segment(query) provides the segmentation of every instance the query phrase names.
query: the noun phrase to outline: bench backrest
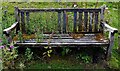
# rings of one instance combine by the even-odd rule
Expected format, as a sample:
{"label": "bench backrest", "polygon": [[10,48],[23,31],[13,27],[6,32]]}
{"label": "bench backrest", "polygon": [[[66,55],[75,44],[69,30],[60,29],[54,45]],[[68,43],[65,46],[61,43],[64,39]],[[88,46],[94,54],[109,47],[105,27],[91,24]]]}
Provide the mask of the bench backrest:
{"label": "bench backrest", "polygon": [[[18,20],[19,24],[17,27],[17,31],[21,29],[23,33],[27,32],[26,31],[25,24],[29,22],[30,18],[28,17],[30,17],[30,13],[37,12],[56,12],[58,17],[57,18],[57,31],[59,31],[59,33],[69,33],[69,31],[67,31],[67,24],[69,24],[68,22],[69,18],[68,20],[69,16],[67,14],[68,12],[72,12],[73,13],[72,17],[73,15],[73,31],[70,32],[75,33],[99,33],[103,31],[102,29],[103,29],[101,25],[100,26],[100,21],[102,21],[104,17],[104,9],[105,9],[104,7],[95,9],[86,9],[82,8],[84,9],[78,8],[68,8],[70,9],[66,8],[45,8],[41,9],[35,8],[21,8],[15,7],[15,17],[17,22]],[[20,27],[21,25],[21,28]]]}

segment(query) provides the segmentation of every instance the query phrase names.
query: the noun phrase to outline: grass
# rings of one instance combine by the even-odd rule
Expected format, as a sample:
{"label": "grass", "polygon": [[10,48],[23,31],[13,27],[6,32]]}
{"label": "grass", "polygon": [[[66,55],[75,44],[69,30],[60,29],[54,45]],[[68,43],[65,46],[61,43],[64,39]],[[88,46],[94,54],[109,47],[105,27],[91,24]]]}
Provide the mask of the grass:
{"label": "grass", "polygon": [[[71,1],[70,3],[63,3],[65,2],[59,3],[52,3],[54,2],[48,3],[38,3],[40,2],[32,3],[23,3],[25,2],[17,3],[12,3],[4,2],[3,4],[2,2],[3,10],[1,11],[7,10],[8,13],[7,16],[6,20],[8,21],[3,21],[3,23],[2,24],[4,24],[5,25],[2,25],[2,27],[3,28],[9,27],[11,24],[15,22],[14,15],[14,6],[18,6],[19,8],[23,8],[27,7],[28,9],[28,7],[33,8],[33,7],[38,8],[60,8],[58,7],[62,8],[71,7],[72,5]],[[54,69],[61,68],[83,68],[83,66],[79,64],[73,65],[75,66],[70,66],[71,64],[65,60],[59,60],[61,61],[54,60],[52,61],[50,62],[52,63],[45,63],[39,62],[39,61],[29,67],[30,68],[35,68],[33,69],[39,68],[37,69],[45,68],[43,69],[49,68],[47,69],[52,68],[56,68]],[[117,5],[116,7],[116,3],[110,3],[104,2],[100,2],[99,4],[98,2],[98,6],[97,8],[101,6],[102,4],[106,4],[109,9],[110,13],[111,14],[106,13],[105,19],[109,21],[109,25],[113,26],[114,27],[118,28],[118,10],[114,10],[112,9],[114,8],[116,9]],[[112,68],[119,68],[120,66],[120,57],[118,53],[117,54],[118,44],[118,34],[115,34],[115,41],[113,49],[112,57],[110,61],[108,61],[109,66]],[[88,4],[88,7],[93,8],[94,8],[95,4],[96,3],[90,3],[92,2],[86,4]],[[86,3],[82,4],[84,3],[78,3],[79,7],[85,7]],[[39,21],[40,23],[39,16],[35,15],[34,18],[37,17],[39,18],[37,18],[38,22],[37,20],[36,23],[39,23]],[[0,31],[1,31],[2,31],[1,27],[1,25],[0,23]],[[45,16],[42,20],[45,18],[48,18]],[[50,24],[49,24],[49,26],[54,26]],[[34,19],[32,22],[34,23]],[[42,22],[42,23],[46,23],[44,22],[46,21]],[[0,32],[0,35],[1,33],[3,32]],[[48,15],[47,13],[46,15]],[[1,17],[0,19],[1,21]],[[53,23],[55,23],[54,21]]]}
{"label": "grass", "polygon": [[51,62],[47,63],[45,63],[37,61],[38,62],[34,65],[32,65],[28,68],[26,69],[82,69],[83,68],[82,65],[78,64],[80,65],[73,65],[73,62],[71,65],[69,61],[68,63],[66,60],[61,60],[57,59],[59,60],[52,60]]}
{"label": "grass", "polygon": [[77,56],[73,56],[72,54],[68,56],[69,55],[63,56],[65,57],[56,55],[53,54],[51,57],[52,58],[44,58],[42,61],[38,60],[32,62],[32,64],[30,64],[24,69],[95,69],[93,68],[98,69],[104,69],[104,67],[103,63],[99,62],[97,66],[95,65],[97,64],[88,63],[84,63],[80,60],[75,58]]}

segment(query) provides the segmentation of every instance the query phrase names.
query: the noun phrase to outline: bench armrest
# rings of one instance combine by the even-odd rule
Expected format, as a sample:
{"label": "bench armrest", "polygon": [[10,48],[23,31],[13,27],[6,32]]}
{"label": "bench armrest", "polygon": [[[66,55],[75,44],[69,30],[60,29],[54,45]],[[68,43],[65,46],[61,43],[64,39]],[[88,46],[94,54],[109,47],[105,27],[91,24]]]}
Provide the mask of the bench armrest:
{"label": "bench armrest", "polygon": [[102,23],[107,30],[108,31],[112,33],[117,33],[118,31],[118,29],[112,27],[105,22],[102,22]]}
{"label": "bench armrest", "polygon": [[10,27],[3,30],[3,34],[9,35],[11,31],[15,29],[18,23],[19,22],[14,22],[16,23],[13,23]]}
{"label": "bench armrest", "polygon": [[108,30],[106,31],[109,31],[109,38],[108,36],[109,40],[109,46],[107,48],[106,58],[109,59],[111,56],[112,50],[114,43],[114,36],[115,38],[114,34],[118,32],[118,29],[114,28],[110,26],[105,22],[102,22],[104,28]]}

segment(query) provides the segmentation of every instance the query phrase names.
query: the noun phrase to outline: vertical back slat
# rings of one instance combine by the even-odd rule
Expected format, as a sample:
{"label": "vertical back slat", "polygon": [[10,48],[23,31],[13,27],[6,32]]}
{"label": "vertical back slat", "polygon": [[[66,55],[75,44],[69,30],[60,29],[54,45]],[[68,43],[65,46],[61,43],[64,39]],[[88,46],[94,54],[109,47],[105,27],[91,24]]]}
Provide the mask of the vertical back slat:
{"label": "vertical back slat", "polygon": [[24,12],[21,12],[21,23],[22,33],[25,33],[25,19]]}
{"label": "vertical back slat", "polygon": [[94,31],[97,32],[98,30],[98,12],[96,12],[95,15],[95,20]]}
{"label": "vertical back slat", "polygon": [[89,24],[89,32],[92,32],[92,28],[93,18],[93,13],[90,13],[90,17],[89,21],[90,19]]}
{"label": "vertical back slat", "polygon": [[18,32],[20,29],[20,19],[18,7],[15,7],[15,21],[19,23],[18,24],[16,30],[16,34],[18,34]]}
{"label": "vertical back slat", "polygon": [[60,34],[61,32],[61,12],[58,12],[58,30]]}
{"label": "vertical back slat", "polygon": [[84,12],[84,31],[87,32],[87,28],[88,20],[88,12]]}
{"label": "vertical back slat", "polygon": [[74,25],[73,29],[74,33],[77,32],[77,26],[76,28],[77,22],[77,11],[75,11],[74,14]]}
{"label": "vertical back slat", "polygon": [[29,12],[26,12],[26,22],[28,26],[29,24]]}
{"label": "vertical back slat", "polygon": [[104,14],[105,6],[103,6],[102,8],[101,6],[100,18],[100,32],[103,34],[104,27],[102,23],[102,22],[104,19]]}
{"label": "vertical back slat", "polygon": [[100,18],[102,22],[104,18],[104,13],[105,7],[103,7],[105,6],[101,7],[101,11]]}
{"label": "vertical back slat", "polygon": [[66,11],[63,11],[63,33],[66,33]]}
{"label": "vertical back slat", "polygon": [[80,33],[82,30],[82,12],[79,12],[79,19],[78,30]]}

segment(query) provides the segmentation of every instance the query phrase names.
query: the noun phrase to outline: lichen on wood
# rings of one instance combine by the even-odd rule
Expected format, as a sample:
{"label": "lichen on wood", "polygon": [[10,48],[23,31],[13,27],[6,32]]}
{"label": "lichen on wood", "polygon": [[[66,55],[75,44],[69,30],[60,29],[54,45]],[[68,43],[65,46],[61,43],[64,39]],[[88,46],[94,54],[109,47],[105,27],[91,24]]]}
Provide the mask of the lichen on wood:
{"label": "lichen on wood", "polygon": [[98,33],[97,35],[96,33],[95,40],[100,41],[102,41],[106,38],[102,35],[104,34]]}

